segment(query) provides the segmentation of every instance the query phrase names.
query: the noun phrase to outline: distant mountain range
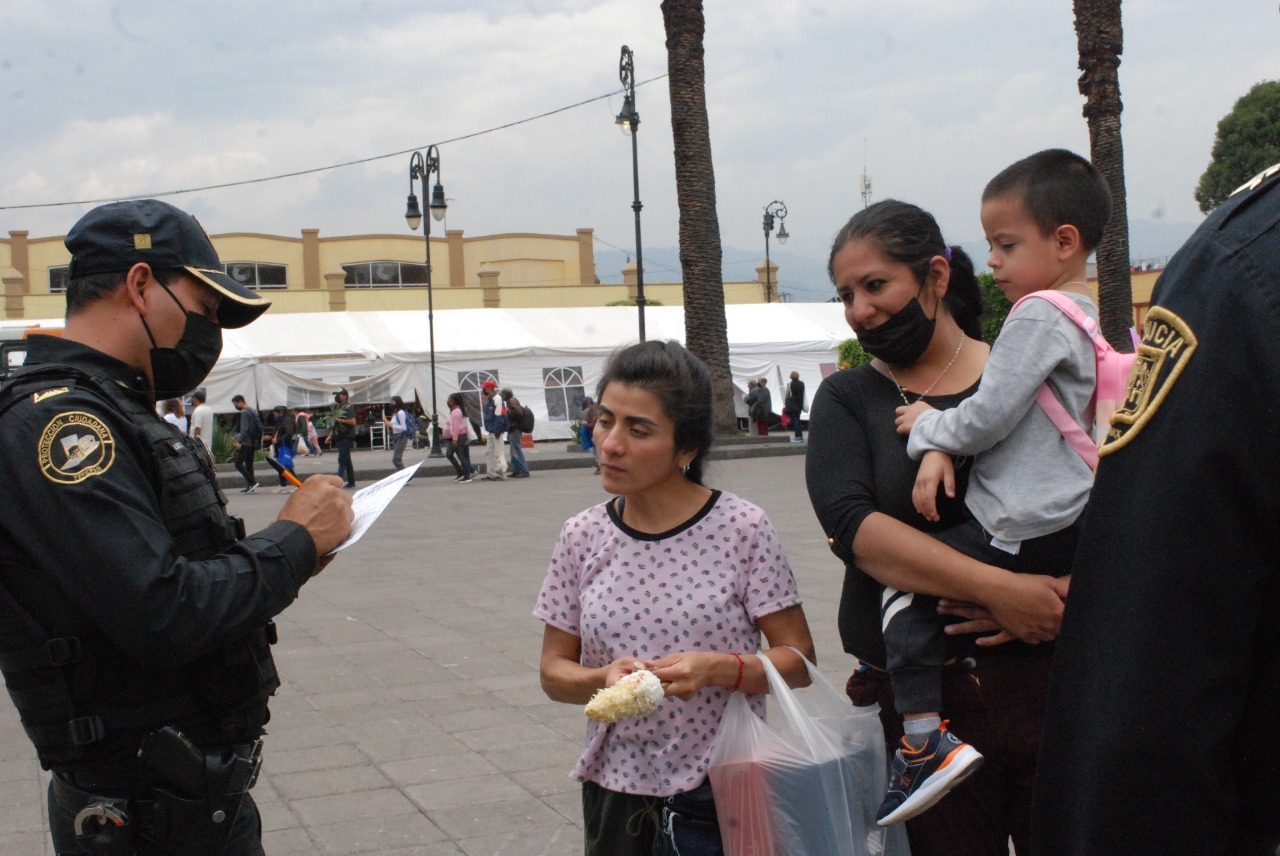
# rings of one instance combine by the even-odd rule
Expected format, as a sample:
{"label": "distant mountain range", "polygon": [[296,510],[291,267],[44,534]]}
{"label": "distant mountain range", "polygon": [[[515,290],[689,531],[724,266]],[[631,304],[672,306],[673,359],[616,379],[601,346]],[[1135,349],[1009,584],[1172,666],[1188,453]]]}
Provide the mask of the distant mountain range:
{"label": "distant mountain range", "polygon": [[[780,248],[771,248],[771,260],[779,266],[779,292],[796,302],[821,302],[832,299],[834,292],[826,272],[826,260],[792,253]],[[1152,262],[1163,263],[1186,241],[1198,224],[1132,220],[1130,224],[1131,259],[1136,263]],[[677,247],[644,247],[645,282],[679,282],[683,280]],[[755,280],[755,267],[763,262],[763,252],[725,246],[723,250],[722,274],[725,281],[738,282]],[[595,256],[597,275],[605,284],[621,282],[621,270],[630,258],[627,252],[597,249]],[[979,271],[986,270],[986,241],[961,242],[961,247],[973,257]]]}

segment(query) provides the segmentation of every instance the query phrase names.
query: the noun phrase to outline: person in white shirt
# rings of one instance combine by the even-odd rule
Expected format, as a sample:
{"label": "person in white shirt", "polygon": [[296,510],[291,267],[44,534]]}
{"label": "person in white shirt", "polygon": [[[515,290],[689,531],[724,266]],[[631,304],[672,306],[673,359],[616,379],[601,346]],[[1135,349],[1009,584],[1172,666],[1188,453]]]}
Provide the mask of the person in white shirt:
{"label": "person in white shirt", "polygon": [[201,442],[212,456],[215,430],[214,425],[214,413],[212,407],[206,403],[207,393],[202,387],[193,392],[191,396],[193,408],[190,418],[190,435]]}

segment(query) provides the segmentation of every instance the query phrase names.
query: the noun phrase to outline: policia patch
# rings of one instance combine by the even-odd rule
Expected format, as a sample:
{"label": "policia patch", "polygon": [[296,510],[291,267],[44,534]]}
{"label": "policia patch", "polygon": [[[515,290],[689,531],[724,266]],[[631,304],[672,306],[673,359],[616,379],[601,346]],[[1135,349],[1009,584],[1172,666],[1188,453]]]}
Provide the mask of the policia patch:
{"label": "policia patch", "polygon": [[39,465],[46,478],[58,484],[75,484],[108,471],[114,461],[115,441],[108,427],[98,418],[82,411],[72,411],[57,415],[48,424],[41,435],[38,451]]}
{"label": "policia patch", "polygon": [[1121,448],[1137,436],[1142,428],[1155,413],[1188,363],[1198,344],[1197,338],[1184,320],[1163,306],[1153,306],[1145,318],[1142,341],[1136,353],[1128,381],[1125,399],[1111,417],[1111,424],[1099,453],[1100,458]]}

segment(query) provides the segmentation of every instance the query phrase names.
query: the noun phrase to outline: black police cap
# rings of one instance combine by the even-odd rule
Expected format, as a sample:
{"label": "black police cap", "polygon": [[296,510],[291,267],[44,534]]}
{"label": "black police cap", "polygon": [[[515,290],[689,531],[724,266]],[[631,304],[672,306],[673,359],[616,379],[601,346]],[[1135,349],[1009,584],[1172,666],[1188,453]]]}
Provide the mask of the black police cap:
{"label": "black police cap", "polygon": [[227,275],[208,236],[193,216],[165,202],[149,199],[107,204],[91,210],[72,227],[64,242],[72,257],[68,273],[71,279],[95,274],[127,272],[135,263],[146,262],[154,270],[181,270],[222,295],[217,315],[223,328],[240,328],[257,319],[271,305],[269,301]]}

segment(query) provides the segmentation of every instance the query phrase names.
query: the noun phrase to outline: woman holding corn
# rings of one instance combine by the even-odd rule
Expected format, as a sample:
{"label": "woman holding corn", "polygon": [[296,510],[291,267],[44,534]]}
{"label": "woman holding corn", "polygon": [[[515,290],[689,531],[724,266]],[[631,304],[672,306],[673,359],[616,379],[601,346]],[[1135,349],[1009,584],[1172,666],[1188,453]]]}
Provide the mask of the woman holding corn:
{"label": "woman holding corn", "polygon": [[[554,700],[579,704],[633,672],[648,670],[660,680],[665,697],[650,715],[608,723],[589,721],[584,752],[571,775],[583,783],[586,855],[716,854],[722,849],[708,774],[710,752],[731,692],[750,692],[754,709],[763,717],[767,681],[759,658],[767,657],[792,687],[808,684],[807,668],[793,648],[814,660],[812,640],[794,579],[773,527],[759,508],[731,494],[702,485],[703,465],[712,440],[713,387],[705,365],[676,342],[650,341],[626,348],[613,355],[598,386],[599,417],[594,431],[604,488],[615,497],[565,522],[533,615],[546,623],[540,667],[543,690]],[[760,651],[761,632],[771,647]]]}

